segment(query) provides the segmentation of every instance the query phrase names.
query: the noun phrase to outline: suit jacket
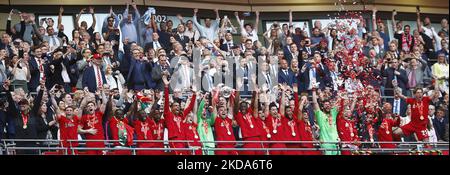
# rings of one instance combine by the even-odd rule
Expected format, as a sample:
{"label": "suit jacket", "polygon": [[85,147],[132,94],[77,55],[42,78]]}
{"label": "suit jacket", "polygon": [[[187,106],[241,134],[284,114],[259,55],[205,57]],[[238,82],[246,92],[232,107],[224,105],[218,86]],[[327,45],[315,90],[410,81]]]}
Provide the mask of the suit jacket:
{"label": "suit jacket", "polygon": [[[169,45],[164,44],[164,42],[161,42],[160,40],[158,41],[162,48],[164,48],[164,51],[165,49],[168,54],[170,52]],[[148,43],[145,45],[145,50],[154,49],[154,43],[155,41]]]}
{"label": "suit jacket", "polygon": [[[47,41],[50,45],[51,41],[50,37],[51,39],[51,37],[47,35],[43,36],[43,41]],[[59,42],[59,43],[56,47],[62,46],[63,43],[62,39],[56,36],[56,38]]]}
{"label": "suit jacket", "polygon": [[[309,57],[312,57],[317,49],[314,47],[310,47],[311,52],[309,53],[308,54]],[[307,53],[307,49],[308,48],[304,47],[300,49],[299,48],[300,56],[302,51],[306,51]]]}
{"label": "suit jacket", "polygon": [[393,81],[395,76],[397,77],[398,88],[399,86],[402,90],[402,94],[406,95],[407,86],[408,82],[408,78],[405,70],[404,69],[400,69],[396,71],[400,72],[400,75],[395,75],[395,70],[394,68],[389,67],[383,71],[383,77],[387,77],[386,78],[385,88],[390,88],[390,89],[385,90],[385,95],[391,96],[394,95],[392,90],[391,88],[393,88],[392,79]]}
{"label": "suit jacket", "polygon": [[269,71],[270,82],[268,79],[266,75],[261,70],[258,74],[258,81],[262,81],[257,83],[260,83],[267,84],[267,86],[270,90],[271,89],[275,86],[277,85],[277,81],[276,81],[278,77],[278,75],[271,74]]}
{"label": "suit jacket", "polygon": [[[145,87],[147,88],[149,88],[153,85],[151,84],[152,80],[151,74],[152,68],[152,64],[149,62],[144,62],[144,68],[143,72],[141,72],[145,82]],[[132,59],[130,65],[129,74],[128,72],[127,81],[127,85],[129,89],[134,89],[135,82],[133,77],[136,65],[139,61],[135,59]]]}
{"label": "suit jacket", "polygon": [[[36,88],[39,86],[40,82],[40,72],[38,64],[35,58],[36,57],[33,57],[29,59],[29,66],[30,70],[31,78],[28,84],[29,91],[32,92],[36,92]],[[43,62],[44,75],[46,76],[48,69],[47,64],[46,64]]]}
{"label": "suit jacket", "polygon": [[444,136],[446,131],[445,130],[446,124],[448,124],[448,118],[444,118],[441,123],[440,121],[439,121],[437,117],[436,116],[433,120],[433,125],[436,132],[436,133],[438,140],[444,140]]}
{"label": "suit jacket", "polygon": [[[163,73],[161,66],[158,64],[156,64],[151,71],[151,75],[152,79],[155,84],[154,88],[160,90],[160,91],[164,91],[164,83],[162,79],[162,71]],[[173,71],[173,69],[171,68],[166,69],[169,71],[170,75],[172,75]]]}
{"label": "suit jacket", "polygon": [[293,84],[297,82],[295,76],[294,72],[289,68],[288,70],[288,74],[287,76],[281,68],[278,72],[278,83],[281,84],[286,83],[290,86],[292,87]]}
{"label": "suit jacket", "polygon": [[[400,107],[400,113],[399,115],[403,117],[405,117],[406,116],[407,106],[408,105],[405,100],[400,98],[400,104],[399,109]],[[392,109],[394,110],[394,100],[393,98],[389,98],[387,101],[392,105]]]}
{"label": "suit jacket", "polygon": [[0,49],[4,49],[8,51],[9,55],[9,57],[12,57],[13,53],[13,51],[10,45],[6,45],[1,42],[0,43]]}
{"label": "suit jacket", "polygon": [[[324,89],[326,87],[332,87],[332,80],[330,76],[330,72],[326,66],[325,65],[321,66],[318,66],[316,69],[316,82],[320,82],[319,87],[320,89]],[[299,85],[299,91],[301,92],[306,91],[309,87],[310,82],[311,82],[309,73],[311,69],[312,68],[310,64],[306,63],[303,63],[308,65],[306,70],[305,71],[304,73],[300,72],[300,78],[299,76],[300,83],[298,83],[303,85]]]}
{"label": "suit jacket", "polygon": [[[85,69],[83,74],[82,85],[83,88],[88,87],[89,91],[91,92],[95,92],[97,89],[97,83],[95,79],[96,75],[95,74],[94,66],[89,66],[86,68]],[[106,84],[106,79],[105,74],[100,68],[102,80],[103,84]]]}
{"label": "suit jacket", "polygon": [[[185,49],[188,42],[189,44],[190,39],[189,41],[189,37],[188,37],[183,34],[181,37],[177,34],[174,35],[175,40],[179,42],[182,46],[185,51]],[[153,47],[153,44],[152,45]]]}
{"label": "suit jacket", "polygon": [[233,42],[230,46],[230,49],[228,49],[228,44],[226,43],[222,43],[220,47],[221,50],[226,51],[226,52],[231,51],[231,47],[235,46],[235,45]]}

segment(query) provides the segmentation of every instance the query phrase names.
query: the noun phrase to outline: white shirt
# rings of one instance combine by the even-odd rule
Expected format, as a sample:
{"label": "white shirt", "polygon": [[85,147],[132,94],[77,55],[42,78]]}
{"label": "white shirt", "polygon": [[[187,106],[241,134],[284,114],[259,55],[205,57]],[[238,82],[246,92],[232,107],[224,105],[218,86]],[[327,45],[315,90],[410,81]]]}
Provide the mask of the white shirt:
{"label": "white shirt", "polygon": [[400,99],[394,99],[393,106],[393,113],[396,114],[400,115],[400,111],[401,101]]}
{"label": "white shirt", "polygon": [[161,46],[159,42],[159,41],[154,40],[153,42],[153,46],[154,50],[156,50],[160,48],[161,48]]}
{"label": "white shirt", "polygon": [[422,26],[422,28],[424,32],[428,37],[433,38],[433,34],[432,29],[424,26]]}
{"label": "white shirt", "polygon": [[202,36],[206,37],[209,41],[213,41],[214,39],[218,38],[217,29],[218,31],[219,26],[220,18],[219,18],[212,22],[211,23],[210,27],[208,28],[199,24],[197,20],[197,16],[193,16],[193,21],[195,25],[199,31],[201,35]]}
{"label": "white shirt", "polygon": [[256,27],[249,33],[247,32],[243,26],[244,22],[244,20],[242,20],[240,21],[241,25],[241,35],[246,37],[247,38],[252,39],[252,42],[258,41],[258,34],[257,36],[258,31]]}
{"label": "white shirt", "polygon": [[[41,66],[40,68],[41,64],[38,58],[34,58],[36,62],[38,67],[37,67],[40,73],[39,72],[40,76],[40,79],[41,81],[44,76],[44,70],[41,71]],[[42,69],[44,69],[43,66]]]}
{"label": "white shirt", "polygon": [[317,72],[316,68],[312,68],[310,69],[309,70],[309,76],[310,80],[309,83],[310,81],[308,88],[308,90],[310,90],[314,87],[313,86],[316,82],[316,78]]}
{"label": "white shirt", "polygon": [[428,130],[429,141],[432,143],[436,143],[438,141],[437,136],[435,130],[433,126],[433,122],[431,118],[429,118],[429,122],[431,123],[431,128],[429,129]]}

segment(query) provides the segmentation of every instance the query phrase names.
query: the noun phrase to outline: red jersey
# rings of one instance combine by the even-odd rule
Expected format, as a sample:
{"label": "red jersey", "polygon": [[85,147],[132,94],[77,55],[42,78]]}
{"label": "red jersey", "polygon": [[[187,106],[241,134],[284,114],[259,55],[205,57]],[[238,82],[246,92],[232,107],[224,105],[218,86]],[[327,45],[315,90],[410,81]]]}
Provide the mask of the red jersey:
{"label": "red jersey", "polygon": [[414,98],[408,98],[406,99],[406,103],[411,105],[411,123],[416,126],[426,128],[427,125],[429,120],[428,118],[428,114],[429,108],[428,110],[430,99],[430,98],[426,96],[427,97],[422,97],[422,101],[421,99],[420,101]]}
{"label": "red jersey", "polygon": [[[215,133],[217,142],[218,141],[234,141],[236,140],[234,135],[233,132],[232,124],[232,120],[227,117],[224,119],[220,117],[216,117],[214,125]],[[218,147],[219,146],[225,145],[234,147],[235,143],[236,142],[229,142],[225,143],[218,143]]]}
{"label": "red jersey", "polygon": [[[312,128],[308,120],[306,123],[304,120],[298,120],[298,131],[300,138],[301,141],[314,141],[313,137]],[[314,148],[313,143],[302,143],[302,147],[309,148]]]}
{"label": "red jersey", "polygon": [[253,110],[250,108],[248,108],[247,113],[245,115],[239,111],[236,116],[235,118],[237,122],[241,129],[242,137],[244,138],[255,137],[259,137],[260,135],[260,131],[256,126],[256,120],[254,116],[251,114],[253,114]]}
{"label": "red jersey", "polygon": [[200,139],[199,135],[197,131],[197,128],[198,124],[194,123],[184,123],[183,121],[182,126],[182,132],[184,136],[183,135],[184,140],[190,141],[194,141],[185,143],[190,146],[196,146],[201,147],[202,145],[200,141]]}
{"label": "red jersey", "polygon": [[[394,140],[393,137],[392,127],[400,125],[399,124],[399,120],[396,121],[391,118],[384,118],[381,123],[378,130],[378,141],[383,142],[391,142]],[[392,143],[380,143],[380,147],[383,148],[396,148],[396,145]]]}
{"label": "red jersey", "polygon": [[115,146],[132,146],[133,144],[133,137],[134,129],[130,126],[128,124],[128,119],[124,118],[123,120],[119,120],[115,117],[111,117],[109,121],[109,125],[113,141],[114,140],[119,140],[117,143],[116,141],[112,144]]}
{"label": "red jersey", "polygon": [[[90,129],[93,128],[97,130],[97,132],[95,135],[89,134],[85,134],[87,140],[105,140],[103,127],[102,125],[103,113],[100,111],[96,111],[93,115],[87,114],[83,115],[81,119],[80,124],[84,130]],[[86,142],[86,146],[89,147],[105,147],[105,145],[103,141],[99,142]]]}
{"label": "red jersey", "polygon": [[[337,124],[338,134],[341,141],[345,142],[353,142],[358,140],[358,134],[356,126],[354,122],[355,121],[348,120],[343,117],[344,116],[339,116],[337,119]],[[346,143],[348,144],[350,143]]]}
{"label": "red jersey", "polygon": [[196,94],[193,95],[189,105],[188,106],[183,112],[181,115],[176,115],[171,112],[169,108],[170,104],[169,103],[169,91],[167,87],[166,86],[164,93],[165,94],[164,99],[164,118],[165,124],[168,130],[168,133],[169,139],[173,140],[177,138],[178,137],[182,137],[183,135],[181,132],[181,123],[192,110],[194,106],[196,97]]}
{"label": "red jersey", "polygon": [[266,124],[271,132],[271,140],[274,141],[284,141],[288,140],[288,134],[291,135],[290,129],[288,133],[288,131],[286,127],[287,125],[287,120],[282,114],[280,118],[277,118],[273,117],[269,114],[266,120]]}
{"label": "red jersey", "polygon": [[[271,133],[270,129],[266,124],[266,120],[268,119],[262,120],[259,116],[256,120],[257,126],[259,128],[261,135],[260,133],[260,137],[261,141],[269,141],[271,138]],[[267,143],[262,144],[267,148],[270,145]]]}
{"label": "red jersey", "polygon": [[[300,141],[300,136],[298,132],[299,128],[298,127],[298,122],[296,118],[297,117],[293,117],[292,121],[291,119],[290,121],[287,117],[284,123],[281,124],[285,124],[286,134],[285,138],[286,136],[287,141]],[[296,144],[298,144],[297,142]]]}
{"label": "red jersey", "polygon": [[[151,128],[151,124],[150,124],[152,120],[149,118],[145,118],[147,119],[143,122],[139,120],[135,120],[134,123],[134,128],[136,133],[137,139],[138,140],[154,140]],[[138,148],[148,147],[152,147],[153,145],[153,143],[147,142],[138,142],[137,145]]]}
{"label": "red jersey", "polygon": [[59,116],[57,119],[59,125],[60,131],[60,138],[62,141],[62,147],[74,147],[78,146],[78,142],[69,142],[66,140],[77,140],[78,138],[78,126],[79,120],[77,116],[72,116],[72,119],[68,119],[67,117],[63,116]]}

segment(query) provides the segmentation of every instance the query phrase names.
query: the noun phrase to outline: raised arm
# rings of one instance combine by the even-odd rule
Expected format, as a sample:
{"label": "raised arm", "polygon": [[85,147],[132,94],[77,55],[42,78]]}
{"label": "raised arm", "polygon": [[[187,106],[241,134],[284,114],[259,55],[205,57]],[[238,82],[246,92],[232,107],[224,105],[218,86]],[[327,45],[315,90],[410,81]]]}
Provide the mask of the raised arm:
{"label": "raised arm", "polygon": [[220,22],[220,20],[219,9],[215,8],[217,9],[214,9],[214,11],[216,15],[216,22],[215,22],[218,26]]}
{"label": "raised arm", "polygon": [[298,107],[299,111],[297,114],[297,116],[299,120],[303,120],[303,112],[302,112],[305,105],[307,101],[307,96],[302,96],[301,101]]}
{"label": "raised arm", "polygon": [[241,35],[244,36],[245,34],[245,30],[243,20],[242,22],[239,16],[239,12],[234,12],[234,14],[239,25],[241,30]]}
{"label": "raised arm", "polygon": [[233,114],[236,115],[238,114],[239,110],[240,94],[239,87],[235,92],[234,102],[233,109]]}
{"label": "raised arm", "polygon": [[162,79],[163,81],[165,86],[164,91],[164,114],[166,115],[170,113],[169,106],[169,86],[170,82],[167,79],[167,75],[165,74],[164,73]]}
{"label": "raised arm", "polygon": [[75,22],[75,29],[79,29],[80,28],[79,23],[80,18],[83,12],[84,13],[86,10],[86,8],[82,8],[84,9],[81,9],[79,13],[76,17]]}
{"label": "raised arm", "polygon": [[196,26],[199,31],[203,31],[203,26],[199,23],[198,22],[197,17],[198,9],[194,9],[193,20],[195,26]]}
{"label": "raised arm", "polygon": [[421,24],[420,19],[421,21],[420,16],[420,9],[418,8],[416,9],[417,19],[416,21],[417,25],[417,31],[420,32],[421,30],[421,26],[422,28]]}
{"label": "raised arm", "polygon": [[60,5],[59,13],[57,21],[57,26],[58,30],[60,30],[62,22],[62,15],[64,11],[64,8],[61,6]]}
{"label": "raised arm", "polygon": [[93,21],[91,25],[91,27],[94,31],[95,29],[96,23],[96,19],[94,9],[93,7],[90,7],[89,12],[91,13]]}
{"label": "raised arm", "polygon": [[189,104],[187,108],[183,111],[183,116],[187,116],[193,109],[196,102],[196,89],[194,88],[193,87],[192,92],[193,94]]}
{"label": "raised arm", "polygon": [[103,89],[102,87],[100,91],[101,95],[101,97],[102,101],[101,99],[102,102],[100,106],[99,105],[99,109],[103,114],[105,111],[108,100],[108,98]]}
{"label": "raised arm", "polygon": [[313,89],[312,94],[312,100],[314,112],[315,111],[321,110],[320,109],[317,99],[318,98],[317,95],[316,89]]}
{"label": "raised arm", "polygon": [[373,25],[372,31],[376,31],[377,27],[376,20],[376,16],[377,10],[375,6],[372,11],[373,11],[372,18],[372,27]]}
{"label": "raised arm", "polygon": [[86,88],[84,91],[84,97],[81,102],[80,105],[80,109],[78,115],[78,117],[81,117],[83,113],[83,111],[85,107],[86,106],[88,101],[87,102],[88,97],[86,96],[90,93],[89,92]]}
{"label": "raised arm", "polygon": [[293,14],[291,8],[289,11],[289,27],[288,25],[290,33],[294,33],[293,20]]}
{"label": "raised arm", "polygon": [[157,24],[155,19],[155,15],[152,15],[151,18],[151,22],[150,22],[154,32],[157,32],[158,30]]}
{"label": "raised arm", "polygon": [[293,113],[295,117],[299,112],[300,111],[299,108],[299,101],[298,88],[297,84],[293,84],[294,100],[294,108],[296,108],[292,110],[294,111]]}
{"label": "raised arm", "polygon": [[133,19],[134,24],[137,24],[139,22],[140,18],[141,17],[135,1],[133,1],[132,4],[131,4],[134,10],[135,14],[134,21]]}
{"label": "raised arm", "polygon": [[398,32],[397,30],[395,16],[397,15],[397,11],[394,9],[392,15],[392,20],[391,18],[392,22],[392,27],[394,31],[394,34]]}
{"label": "raised arm", "polygon": [[282,90],[280,102],[279,105],[280,103],[280,113],[283,115],[285,115],[285,107],[286,105],[284,104],[286,95],[286,91],[287,85],[285,84],[280,87],[282,87],[281,90]]}
{"label": "raised arm", "polygon": [[255,34],[259,33],[258,32],[259,20],[259,15],[260,15],[259,11],[257,11],[255,12],[256,16],[256,19],[254,27]]}
{"label": "raised arm", "polygon": [[205,105],[205,101],[203,98],[198,106],[196,120],[197,122],[202,123],[203,121],[202,117]]}

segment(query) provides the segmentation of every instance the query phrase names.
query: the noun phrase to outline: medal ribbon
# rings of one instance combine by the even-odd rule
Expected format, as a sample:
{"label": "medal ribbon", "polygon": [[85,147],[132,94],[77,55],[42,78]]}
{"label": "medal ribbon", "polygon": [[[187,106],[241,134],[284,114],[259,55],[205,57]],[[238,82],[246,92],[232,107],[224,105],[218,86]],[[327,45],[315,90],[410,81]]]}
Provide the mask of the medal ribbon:
{"label": "medal ribbon", "polygon": [[24,127],[27,126],[28,120],[28,115],[26,115],[22,114],[23,124]]}

